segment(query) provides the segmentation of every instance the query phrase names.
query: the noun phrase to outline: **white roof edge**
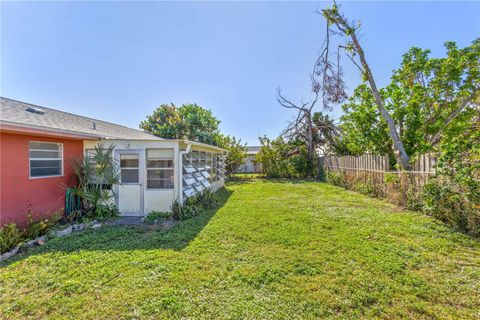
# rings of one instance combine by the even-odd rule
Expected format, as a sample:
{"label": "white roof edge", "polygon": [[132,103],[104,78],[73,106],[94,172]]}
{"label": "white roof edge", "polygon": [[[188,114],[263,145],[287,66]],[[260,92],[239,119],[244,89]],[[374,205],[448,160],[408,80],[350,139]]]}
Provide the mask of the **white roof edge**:
{"label": "white roof edge", "polygon": [[187,144],[189,144],[199,146],[216,150],[224,152],[226,152],[228,151],[224,149],[217,146],[214,146],[209,144],[193,141],[182,139],[177,140],[175,141],[183,142]]}
{"label": "white roof edge", "polygon": [[131,139],[110,137],[104,137],[101,139],[108,140],[121,140],[123,141],[128,140],[143,141],[147,141],[166,142],[164,143],[171,142],[182,142],[186,144],[190,144],[196,146],[204,147],[206,148],[224,152],[228,151],[224,149],[217,146],[212,145],[204,143],[193,141],[181,139],[168,139],[160,138],[156,139],[152,138],[153,139],[135,138]]}

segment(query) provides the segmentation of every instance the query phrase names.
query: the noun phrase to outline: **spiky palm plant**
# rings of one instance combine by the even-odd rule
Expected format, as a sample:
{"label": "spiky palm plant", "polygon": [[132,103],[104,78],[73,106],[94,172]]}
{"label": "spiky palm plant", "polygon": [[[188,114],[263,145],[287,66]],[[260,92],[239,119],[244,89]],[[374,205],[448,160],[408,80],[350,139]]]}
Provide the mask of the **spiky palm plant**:
{"label": "spiky palm plant", "polygon": [[106,205],[114,196],[112,185],[120,183],[120,173],[117,162],[113,156],[114,146],[105,147],[101,145],[95,147],[94,152],[82,158],[73,158],[73,165],[74,171],[78,179],[78,184],[75,190],[76,195],[82,199],[82,204],[84,212],[96,212],[99,205]]}

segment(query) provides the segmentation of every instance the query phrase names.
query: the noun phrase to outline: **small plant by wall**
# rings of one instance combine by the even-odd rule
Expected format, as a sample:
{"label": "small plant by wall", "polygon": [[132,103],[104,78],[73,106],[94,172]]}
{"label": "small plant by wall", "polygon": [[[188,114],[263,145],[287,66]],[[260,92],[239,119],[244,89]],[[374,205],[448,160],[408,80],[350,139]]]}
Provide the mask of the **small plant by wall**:
{"label": "small plant by wall", "polygon": [[120,182],[120,171],[116,162],[113,156],[114,146],[105,147],[100,145],[95,147],[92,152],[84,157],[73,159],[73,167],[78,180],[78,185],[71,189],[72,196],[81,199],[81,209],[72,213],[72,220],[77,219],[81,216],[87,216],[94,219],[104,219],[113,217],[119,214],[114,206],[110,204],[114,196],[112,186]]}
{"label": "small plant by wall", "polygon": [[44,235],[52,228],[61,220],[61,215],[57,213],[48,219],[44,219],[38,220],[33,219],[32,215],[29,211],[27,218],[27,224],[23,232],[23,238],[28,239],[34,239],[40,236]]}
{"label": "small plant by wall", "polygon": [[171,218],[173,214],[172,212],[152,211],[144,218],[143,222],[147,224],[154,224],[158,222],[163,219],[167,219]]}
{"label": "small plant by wall", "polygon": [[172,215],[174,219],[185,220],[193,217],[198,215],[204,210],[215,208],[218,204],[218,200],[214,192],[209,189],[204,190],[204,191],[186,199],[182,205],[179,201],[175,201],[172,205]]}
{"label": "small plant by wall", "polygon": [[1,229],[0,227],[0,254],[2,254],[12,249],[20,243],[22,239],[22,233],[15,223],[5,224]]}
{"label": "small plant by wall", "polygon": [[58,212],[48,219],[34,220],[31,212],[27,212],[27,224],[24,228],[20,228],[16,223],[9,223],[0,228],[0,254],[7,252],[26,241],[37,238],[46,234],[55,226],[57,225],[61,218],[61,216]]}

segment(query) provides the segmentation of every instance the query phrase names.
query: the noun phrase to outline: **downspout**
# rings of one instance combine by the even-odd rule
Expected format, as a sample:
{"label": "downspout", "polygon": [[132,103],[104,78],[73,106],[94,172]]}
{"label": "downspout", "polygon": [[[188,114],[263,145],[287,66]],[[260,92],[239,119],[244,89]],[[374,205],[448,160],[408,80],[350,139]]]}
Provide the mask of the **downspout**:
{"label": "downspout", "polygon": [[180,151],[179,156],[179,179],[180,177],[179,190],[178,199],[180,204],[183,205],[183,155],[190,153],[192,145],[188,143],[185,151]]}

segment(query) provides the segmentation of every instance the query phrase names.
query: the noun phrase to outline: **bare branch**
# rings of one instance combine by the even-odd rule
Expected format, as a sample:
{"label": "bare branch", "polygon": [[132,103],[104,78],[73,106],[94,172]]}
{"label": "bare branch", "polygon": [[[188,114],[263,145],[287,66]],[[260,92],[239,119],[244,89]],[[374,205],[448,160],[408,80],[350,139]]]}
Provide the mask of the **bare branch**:
{"label": "bare branch", "polygon": [[290,109],[296,109],[300,110],[303,108],[296,105],[285,97],[282,94],[280,89],[277,89],[277,100],[279,104],[283,107]]}
{"label": "bare branch", "polygon": [[443,133],[452,121],[464,110],[467,105],[473,101],[479,92],[480,88],[477,88],[473,90],[473,91],[468,97],[464,99],[456,109],[451,112],[451,113],[444,121],[441,128],[429,141],[432,146],[436,145],[440,140],[442,136]]}

